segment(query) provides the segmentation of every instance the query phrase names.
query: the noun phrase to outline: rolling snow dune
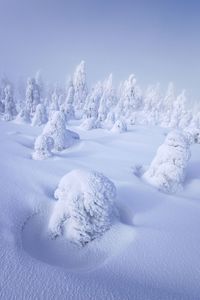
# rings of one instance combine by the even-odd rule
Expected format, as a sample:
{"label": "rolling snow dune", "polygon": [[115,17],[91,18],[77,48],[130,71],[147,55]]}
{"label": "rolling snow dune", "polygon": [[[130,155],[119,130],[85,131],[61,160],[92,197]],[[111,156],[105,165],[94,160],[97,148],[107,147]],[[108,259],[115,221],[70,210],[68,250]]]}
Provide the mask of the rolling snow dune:
{"label": "rolling snow dune", "polygon": [[[79,122],[71,122],[70,129],[80,134],[80,141],[71,147],[43,161],[35,161],[31,159],[35,138],[41,133],[42,128],[34,128],[28,125],[20,125],[13,122],[0,122],[0,175],[0,189],[1,193],[0,212],[0,299],[7,299],[132,299],[158,299],[199,299],[200,289],[200,167],[200,145],[191,146],[192,155],[187,170],[187,175],[183,190],[176,195],[171,196],[159,192],[154,188],[146,184],[138,177],[133,174],[132,168],[136,165],[148,166],[155,155],[157,148],[165,140],[165,130],[156,128],[131,127],[128,132],[119,134],[100,129],[85,131],[79,127]],[[117,188],[117,203],[120,214],[120,219],[102,238],[95,240],[82,249],[73,245],[61,238],[53,240],[47,234],[47,220],[54,201],[54,193],[62,176],[73,169],[83,167],[94,169],[104,174],[113,181]]]}

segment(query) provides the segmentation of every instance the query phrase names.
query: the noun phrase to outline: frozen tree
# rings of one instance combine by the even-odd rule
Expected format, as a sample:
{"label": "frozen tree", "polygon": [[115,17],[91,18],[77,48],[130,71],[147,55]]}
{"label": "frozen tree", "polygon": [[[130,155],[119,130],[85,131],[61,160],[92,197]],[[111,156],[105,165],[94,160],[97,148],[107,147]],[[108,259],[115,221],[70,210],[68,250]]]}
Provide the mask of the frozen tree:
{"label": "frozen tree", "polygon": [[59,111],[57,111],[53,113],[51,118],[45,126],[43,132],[43,134],[52,138],[54,142],[54,149],[58,151],[60,151],[69,147],[75,143],[75,141],[79,139],[79,135],[74,132],[71,131],[66,129],[65,122],[65,117],[63,113]]}
{"label": "frozen tree", "polygon": [[86,99],[86,103],[84,107],[84,116],[87,118],[93,118],[97,119],[98,115],[98,112],[100,100],[102,96],[103,88],[101,82],[98,82],[93,88],[92,90],[88,95]]}
{"label": "frozen tree", "polygon": [[59,99],[58,87],[56,86],[54,89],[54,90],[51,97],[51,102],[49,110],[49,116],[51,119],[51,113],[52,115],[55,111],[59,111],[58,99]]}
{"label": "frozen tree", "polygon": [[173,82],[169,83],[167,91],[162,103],[162,115],[161,126],[165,127],[169,127],[171,118],[173,112],[173,108],[175,100],[176,100],[175,89],[173,83],[171,83]]}
{"label": "frozen tree", "polygon": [[90,118],[88,118],[84,119],[84,120],[80,126],[82,129],[86,130],[90,130],[94,129],[99,128],[99,124],[97,119],[92,117]]}
{"label": "frozen tree", "polygon": [[158,83],[155,85],[153,85],[148,87],[144,97],[144,118],[146,123],[149,124],[155,125],[159,124],[160,120],[160,116],[162,101],[162,96],[160,90],[160,84]]}
{"label": "frozen tree", "polygon": [[9,121],[13,120],[16,117],[17,113],[16,107],[13,96],[13,90],[11,85],[7,85],[5,88],[4,93],[5,93],[4,106],[5,107],[4,114],[4,120]]}
{"label": "frozen tree", "polygon": [[52,152],[51,151],[53,147],[53,143],[54,143],[52,138],[43,134],[39,136],[38,136],[35,141],[34,150],[32,157],[35,160],[42,160],[52,156]]}
{"label": "frozen tree", "polygon": [[168,193],[174,193],[180,188],[184,181],[185,175],[185,170],[188,162],[190,158],[190,151],[188,139],[186,138],[184,134],[179,131],[171,131],[167,136],[163,144],[159,147],[155,157],[150,166],[148,170],[144,173],[143,178],[148,182],[157,188],[161,191]]}
{"label": "frozen tree", "polygon": [[39,87],[36,83],[35,79],[33,78],[29,78],[27,82],[26,95],[26,109],[27,113],[29,113],[31,118],[33,116],[36,110],[36,106],[40,103],[40,94]]}
{"label": "frozen tree", "polygon": [[42,76],[42,71],[40,70],[39,69],[36,73],[35,77],[35,81],[39,89],[40,96],[43,100],[45,96],[45,88]]}
{"label": "frozen tree", "polygon": [[124,116],[129,117],[133,112],[137,111],[141,108],[142,104],[142,97],[140,88],[138,87],[135,75],[131,74],[128,79],[129,80],[126,80],[121,88],[120,94],[120,98],[116,108],[116,112],[118,117],[120,116]]}
{"label": "frozen tree", "polygon": [[100,101],[98,112],[98,119],[100,122],[104,122],[107,117],[108,113],[115,107],[117,101],[114,88],[113,87],[113,83],[112,74],[110,74],[108,78],[105,81],[103,85],[103,92]]}
{"label": "frozen tree", "polygon": [[41,126],[41,125],[46,123],[48,119],[47,118],[46,110],[43,104],[42,103],[37,105],[35,113],[32,120],[32,126]]}
{"label": "frozen tree", "polygon": [[183,90],[174,103],[173,112],[172,114],[170,126],[176,128],[184,128],[188,126],[192,120],[192,115],[190,111],[186,108],[187,99],[185,90]]}
{"label": "frozen tree", "polygon": [[2,79],[1,77],[0,88],[0,113],[4,113],[5,111],[5,101],[6,93],[5,95],[7,85],[8,86],[12,86],[6,75],[4,75]]}
{"label": "frozen tree", "polygon": [[127,130],[127,128],[126,123],[122,120],[117,120],[113,126],[111,130],[113,132],[119,133],[126,132]]}
{"label": "frozen tree", "polygon": [[74,119],[75,118],[75,114],[73,105],[74,97],[74,89],[73,85],[71,86],[70,86],[68,90],[66,99],[64,103],[63,103],[61,107],[61,111],[64,112],[65,116],[66,116],[66,120]]}
{"label": "frozen tree", "polygon": [[63,235],[70,241],[79,245],[83,246],[93,240],[103,235],[111,226],[114,220],[117,211],[116,210],[115,205],[116,189],[113,183],[101,173],[94,171],[81,170],[74,170],[68,173],[62,178],[56,191],[55,192],[55,197],[57,200],[51,217],[49,223],[49,230],[52,236],[56,237]]}
{"label": "frozen tree", "polygon": [[83,60],[77,67],[74,74],[73,78],[74,94],[74,106],[75,112],[78,118],[81,118],[83,113],[83,110],[88,92],[87,84],[86,82],[86,78],[85,63]]}
{"label": "frozen tree", "polygon": [[104,122],[104,127],[108,129],[111,129],[115,123],[115,113],[112,111],[110,111],[107,116],[106,120]]}

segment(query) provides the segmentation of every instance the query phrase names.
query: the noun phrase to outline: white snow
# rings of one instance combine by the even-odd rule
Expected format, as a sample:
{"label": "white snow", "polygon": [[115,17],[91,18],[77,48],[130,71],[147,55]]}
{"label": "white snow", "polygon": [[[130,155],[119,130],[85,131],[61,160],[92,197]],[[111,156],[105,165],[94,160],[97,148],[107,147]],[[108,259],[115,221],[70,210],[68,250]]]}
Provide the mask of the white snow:
{"label": "white snow", "polygon": [[[146,166],[150,164],[159,146],[164,142],[166,130],[154,127],[130,126],[126,134],[115,134],[105,129],[94,129],[90,131],[80,130],[80,121],[70,121],[68,125],[69,129],[76,132],[80,135],[80,142],[69,148],[65,149],[46,160],[39,161],[31,159],[35,139],[42,133],[43,127],[33,127],[27,124],[17,124],[13,122],[0,122],[0,142],[1,146],[0,165],[1,178],[0,183],[1,198],[0,223],[0,299],[81,299],[91,299],[100,300],[104,299],[179,300],[198,299],[200,292],[199,278],[200,274],[200,237],[199,233],[200,221],[200,149],[198,144],[191,144],[191,158],[186,167],[186,175],[182,191],[177,191],[176,195],[170,195],[162,193],[144,182],[141,178],[133,174],[133,169],[138,171],[140,166]],[[48,221],[55,204],[54,193],[62,177],[67,173],[76,168],[87,168],[96,170],[110,179],[116,187],[118,195],[116,201],[118,207],[120,218],[100,239],[96,239],[85,246],[80,248],[67,241],[64,235],[54,240],[49,237]]]}

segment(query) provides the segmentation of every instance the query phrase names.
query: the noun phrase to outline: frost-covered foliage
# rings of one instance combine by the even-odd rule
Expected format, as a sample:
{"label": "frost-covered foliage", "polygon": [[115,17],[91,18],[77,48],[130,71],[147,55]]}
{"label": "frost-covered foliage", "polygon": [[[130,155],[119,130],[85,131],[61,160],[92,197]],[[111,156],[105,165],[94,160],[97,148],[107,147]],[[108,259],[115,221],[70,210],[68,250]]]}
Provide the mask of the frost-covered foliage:
{"label": "frost-covered foliage", "polygon": [[29,113],[31,118],[33,116],[36,110],[36,106],[40,103],[40,92],[39,87],[36,82],[34,78],[29,78],[27,82],[26,94],[26,98],[25,102],[26,108],[27,113]]}
{"label": "frost-covered foliage", "polygon": [[75,143],[75,141],[79,139],[79,135],[74,132],[71,131],[66,129],[64,113],[60,112],[61,111],[57,111],[52,114],[51,118],[45,126],[43,132],[43,134],[52,138],[54,142],[54,149],[58,151],[61,151],[69,147]]}
{"label": "frost-covered foliage", "polygon": [[47,118],[46,110],[43,104],[42,103],[37,105],[35,113],[32,120],[32,126],[41,126],[41,125],[46,123],[48,119]]}
{"label": "frost-covered foliage", "polygon": [[86,82],[86,78],[85,63],[83,60],[77,67],[74,74],[73,78],[74,94],[74,106],[75,112],[78,118],[81,118],[83,114],[83,110],[88,92],[87,84]]}
{"label": "frost-covered foliage", "polygon": [[93,118],[87,118],[87,120],[86,118],[80,126],[82,129],[87,130],[91,130],[97,128],[99,128],[99,123],[97,119]]}
{"label": "frost-covered foliage", "polygon": [[113,126],[111,130],[113,132],[120,133],[125,132],[127,131],[127,127],[126,123],[122,120],[117,120]]}
{"label": "frost-covered foliage", "polygon": [[61,180],[55,194],[56,201],[49,223],[49,229],[52,235],[55,237],[63,235],[70,241],[79,245],[83,246],[89,242],[101,236],[104,232],[108,230],[112,224],[116,210],[114,202],[116,195],[116,189],[113,183],[109,179],[99,172],[78,169],[72,171],[64,176]]}
{"label": "frost-covered foliage", "polygon": [[160,115],[162,104],[162,96],[160,90],[160,84],[158,83],[155,85],[149,86],[147,89],[144,99],[144,123],[149,124],[155,125],[159,124],[160,119]]}
{"label": "frost-covered foliage", "polygon": [[54,142],[52,138],[48,136],[44,135],[46,134],[42,134],[36,138],[34,146],[34,151],[32,157],[35,160],[42,160],[52,156],[52,152],[51,151],[53,147]]}
{"label": "frost-covered foliage", "polygon": [[105,121],[104,122],[104,127],[108,129],[111,129],[115,123],[115,114],[112,110],[111,112],[109,112]]}
{"label": "frost-covered foliage", "polygon": [[166,127],[167,127],[170,125],[171,117],[173,112],[173,108],[176,98],[174,85],[171,81],[171,83],[169,83],[167,91],[162,103],[161,109],[162,111],[161,126]]}
{"label": "frost-covered foliage", "polygon": [[51,102],[49,110],[49,116],[51,119],[51,113],[52,115],[55,111],[59,111],[59,107],[58,103],[59,97],[57,85],[54,89],[54,90],[51,97]]}
{"label": "frost-covered foliage", "polygon": [[5,93],[4,106],[4,120],[9,121],[13,120],[16,117],[17,113],[16,107],[13,96],[13,92],[12,87],[11,85],[7,85],[5,88],[4,93]]}
{"label": "frost-covered foliage", "polygon": [[180,188],[184,181],[185,175],[185,170],[188,162],[190,158],[190,151],[188,139],[186,138],[184,134],[177,130],[174,130],[168,134],[163,144],[158,148],[156,155],[150,166],[148,170],[144,173],[143,178],[148,182],[157,188],[161,191],[168,193],[174,193]]}

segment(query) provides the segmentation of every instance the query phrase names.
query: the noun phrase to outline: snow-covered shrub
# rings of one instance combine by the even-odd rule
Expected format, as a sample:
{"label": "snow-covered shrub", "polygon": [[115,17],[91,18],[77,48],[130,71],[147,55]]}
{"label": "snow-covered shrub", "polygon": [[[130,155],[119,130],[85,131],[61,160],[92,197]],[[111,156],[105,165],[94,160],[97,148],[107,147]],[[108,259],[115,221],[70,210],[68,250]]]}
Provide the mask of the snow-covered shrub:
{"label": "snow-covered shrub", "polygon": [[77,169],[68,173],[62,178],[56,191],[55,192],[55,198],[58,200],[55,204],[49,223],[49,229],[52,235],[55,237],[63,235],[69,240],[75,243],[83,246],[89,242],[101,236],[105,231],[109,229],[112,224],[116,210],[114,202],[116,195],[116,189],[113,183],[101,173],[94,171],[89,171]]}
{"label": "snow-covered shrub", "polygon": [[113,132],[120,133],[125,132],[127,131],[127,127],[126,123],[122,120],[117,120],[113,126],[111,130]]}
{"label": "snow-covered shrub", "polygon": [[65,116],[62,112],[58,111],[57,111],[53,113],[51,118],[45,126],[43,132],[46,136],[53,138],[54,144],[54,149],[58,151],[60,151],[69,147],[74,144],[75,141],[79,139],[79,135],[76,133],[66,129],[65,122]]}
{"label": "snow-covered shrub", "polygon": [[16,107],[13,96],[13,91],[11,85],[7,85],[5,88],[4,93],[5,91],[4,107],[5,105],[4,116],[4,120],[8,121],[12,120],[16,117],[17,113]]}
{"label": "snow-covered shrub", "polygon": [[38,104],[36,108],[36,110],[32,120],[32,126],[41,126],[41,125],[46,123],[47,121],[47,116],[45,108],[43,104]]}
{"label": "snow-covered shrub", "polygon": [[87,118],[89,119],[85,119],[80,126],[82,129],[87,130],[91,130],[97,128],[99,128],[98,123],[98,121],[94,118]]}
{"label": "snow-covered shrub", "polygon": [[162,191],[168,193],[173,193],[177,191],[181,186],[184,181],[185,175],[185,170],[188,162],[190,158],[190,152],[189,143],[187,139],[184,134],[179,131],[174,130],[168,134],[163,144],[159,147],[157,151],[156,156],[152,162],[148,170],[144,173],[143,178],[148,182]]}
{"label": "snow-covered shrub", "polygon": [[53,147],[54,142],[52,138],[43,134],[42,134],[36,138],[34,147],[34,151],[32,155],[32,158],[36,160],[42,160],[52,156],[52,152],[51,151]]}
{"label": "snow-covered shrub", "polygon": [[64,112],[65,116],[66,116],[66,120],[74,119],[75,117],[75,113],[73,105],[74,94],[74,90],[73,86],[70,86],[69,88],[65,102],[61,105],[61,111]]}

